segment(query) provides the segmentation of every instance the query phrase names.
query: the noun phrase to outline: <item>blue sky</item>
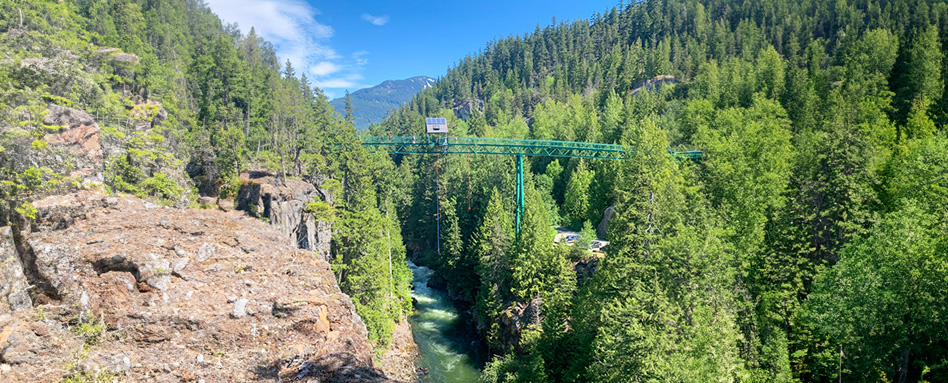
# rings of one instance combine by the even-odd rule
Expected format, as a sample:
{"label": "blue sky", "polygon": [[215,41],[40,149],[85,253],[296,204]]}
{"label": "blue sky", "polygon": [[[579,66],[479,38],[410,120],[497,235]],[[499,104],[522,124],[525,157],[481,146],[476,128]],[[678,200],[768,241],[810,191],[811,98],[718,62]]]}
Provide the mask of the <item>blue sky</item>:
{"label": "blue sky", "polygon": [[211,9],[226,23],[237,23],[245,34],[253,26],[260,35],[274,44],[282,61],[289,59],[299,73],[304,73],[331,98],[342,96],[346,90],[352,91],[375,85],[383,81],[422,75],[438,78],[465,56],[477,53],[491,40],[534,32],[536,26],[548,26],[554,17],[558,22],[586,19],[595,13],[603,13],[619,4],[618,0],[541,1],[527,0],[434,1],[429,0],[376,1],[264,0],[206,0]]}

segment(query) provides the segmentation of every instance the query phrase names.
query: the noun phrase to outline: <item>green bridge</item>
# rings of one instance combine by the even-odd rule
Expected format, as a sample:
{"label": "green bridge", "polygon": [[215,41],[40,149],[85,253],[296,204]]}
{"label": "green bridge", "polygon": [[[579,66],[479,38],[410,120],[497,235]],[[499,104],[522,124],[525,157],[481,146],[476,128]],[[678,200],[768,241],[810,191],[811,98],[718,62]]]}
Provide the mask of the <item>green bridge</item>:
{"label": "green bridge", "polygon": [[[508,155],[517,157],[516,202],[516,231],[519,236],[521,218],[524,207],[523,172],[523,156],[597,159],[606,160],[624,160],[637,153],[633,149],[621,145],[578,142],[543,140],[463,137],[452,137],[437,135],[424,135],[422,136],[360,136],[362,145],[373,151],[384,151],[390,154],[465,154]],[[668,153],[677,159],[701,160],[702,155],[701,151],[677,151],[668,149]]]}
{"label": "green bridge", "polygon": [[[426,136],[361,136],[362,145],[370,148],[387,152],[391,154],[477,154],[577,158],[615,160],[625,159],[634,154],[634,150],[621,145],[579,142],[521,139],[454,137],[424,135]],[[699,151],[676,151],[669,149],[669,154],[679,159],[699,160],[703,154]]]}

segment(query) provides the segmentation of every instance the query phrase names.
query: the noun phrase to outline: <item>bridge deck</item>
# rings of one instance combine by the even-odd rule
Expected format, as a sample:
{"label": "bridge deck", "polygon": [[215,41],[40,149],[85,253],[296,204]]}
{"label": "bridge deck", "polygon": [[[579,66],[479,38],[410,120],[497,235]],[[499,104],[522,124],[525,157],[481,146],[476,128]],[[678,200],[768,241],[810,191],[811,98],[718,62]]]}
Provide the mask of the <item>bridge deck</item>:
{"label": "bridge deck", "polygon": [[[382,150],[392,154],[482,154],[555,157],[620,160],[627,158],[635,152],[630,148],[621,145],[594,143],[542,140],[461,137],[427,136],[361,136],[362,145],[372,149]],[[701,151],[677,151],[669,150],[668,152],[677,158],[690,159],[701,159]]]}

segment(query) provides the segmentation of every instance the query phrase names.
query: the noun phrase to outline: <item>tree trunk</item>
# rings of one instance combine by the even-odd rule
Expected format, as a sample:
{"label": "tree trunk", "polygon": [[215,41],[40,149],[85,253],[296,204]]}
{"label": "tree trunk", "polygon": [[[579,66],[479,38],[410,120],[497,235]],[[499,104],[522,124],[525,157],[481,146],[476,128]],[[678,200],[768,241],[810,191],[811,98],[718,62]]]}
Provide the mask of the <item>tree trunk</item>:
{"label": "tree trunk", "polygon": [[907,383],[909,365],[910,357],[910,350],[905,348],[902,352],[902,362],[899,369],[898,383]]}
{"label": "tree trunk", "polygon": [[[388,225],[392,222],[386,222],[386,232],[388,248],[388,263],[390,275],[390,299],[394,298],[394,281],[392,263],[392,246],[389,226]],[[386,209],[386,219],[390,221],[388,208]]]}

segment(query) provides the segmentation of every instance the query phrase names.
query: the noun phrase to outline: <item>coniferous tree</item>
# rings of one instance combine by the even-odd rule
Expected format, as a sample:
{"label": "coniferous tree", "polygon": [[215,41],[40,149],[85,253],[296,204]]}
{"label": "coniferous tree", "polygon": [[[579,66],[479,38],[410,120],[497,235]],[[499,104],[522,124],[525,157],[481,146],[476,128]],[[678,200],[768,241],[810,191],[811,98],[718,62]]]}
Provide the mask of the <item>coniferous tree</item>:
{"label": "coniferous tree", "polygon": [[345,96],[345,113],[344,117],[345,121],[352,124],[354,120],[352,103],[351,96],[347,89]]}
{"label": "coniferous tree", "polygon": [[944,59],[937,26],[931,25],[917,28],[914,38],[908,46],[904,48],[904,62],[898,70],[898,88],[896,89],[897,97],[900,101],[899,108],[902,116],[907,116],[914,103],[920,98],[931,100],[940,100],[944,92],[943,71]]}

